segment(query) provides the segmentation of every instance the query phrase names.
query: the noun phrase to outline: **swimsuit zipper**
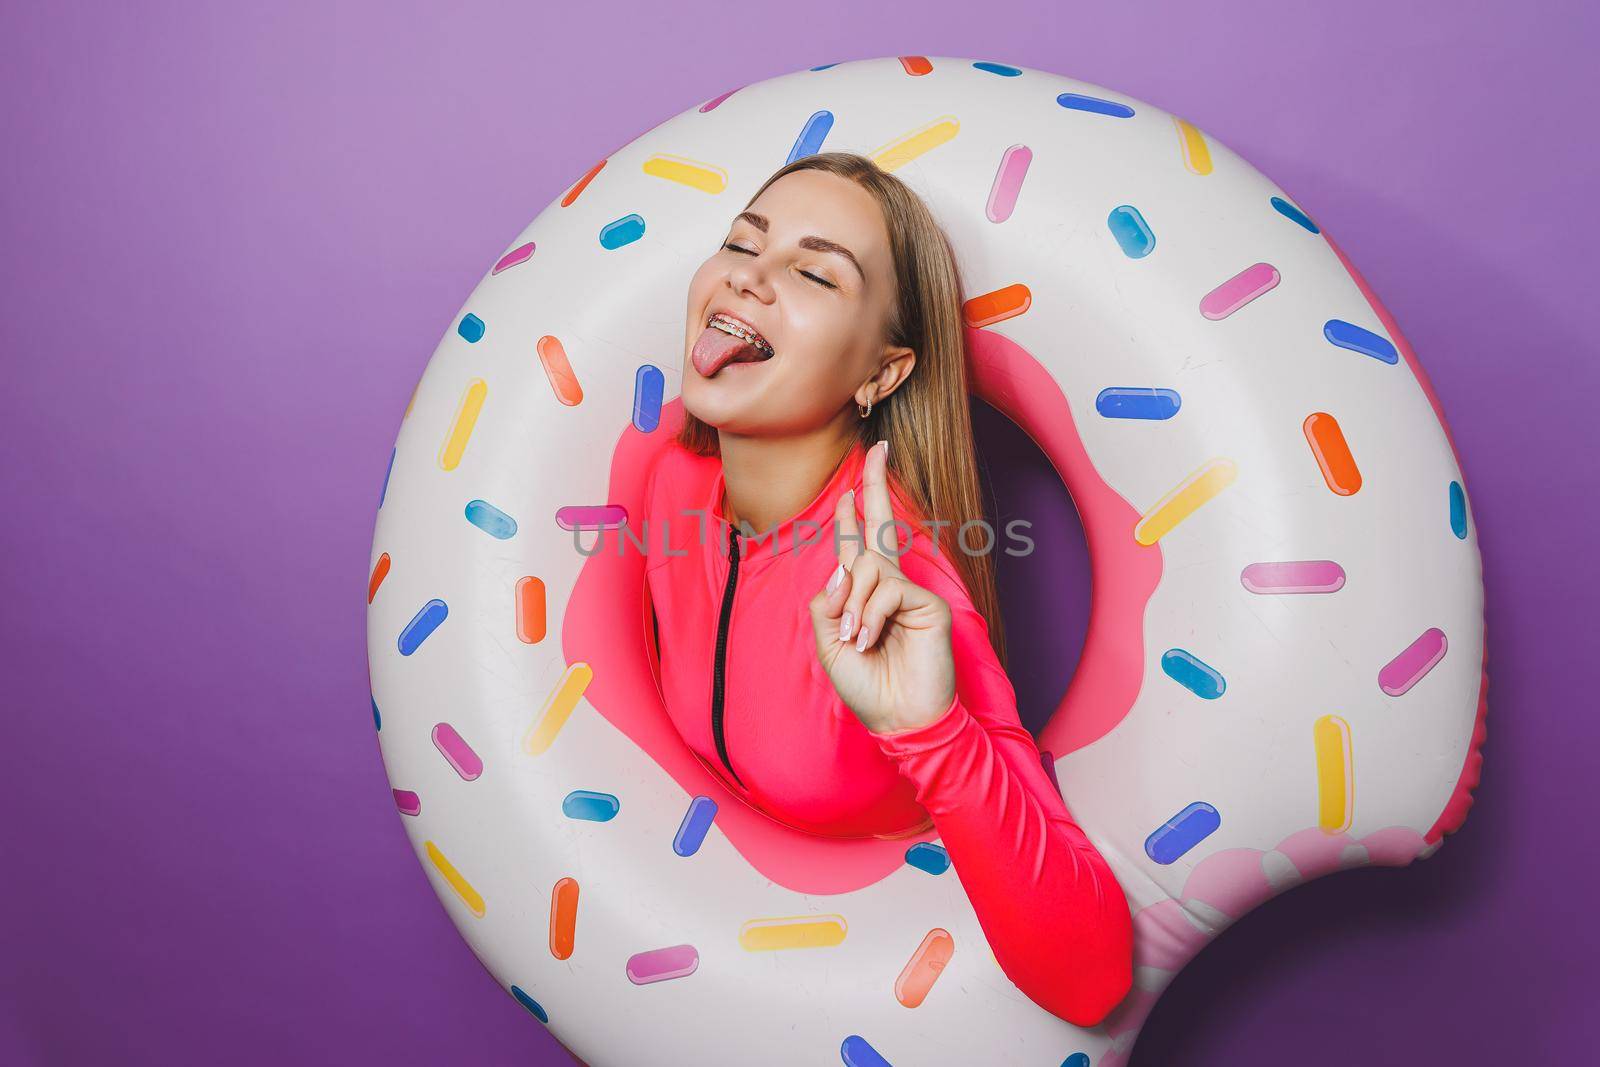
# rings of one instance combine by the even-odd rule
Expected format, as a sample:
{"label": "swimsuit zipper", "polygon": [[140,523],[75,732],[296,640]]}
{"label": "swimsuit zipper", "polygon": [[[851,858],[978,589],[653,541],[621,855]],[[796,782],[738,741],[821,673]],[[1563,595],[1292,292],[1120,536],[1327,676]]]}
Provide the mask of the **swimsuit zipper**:
{"label": "swimsuit zipper", "polygon": [[731,615],[739,561],[739,546],[736,532],[730,524],[729,533],[729,571],[724,591],[718,628],[712,702],[712,731],[719,756],[729,772],[743,788],[744,784],[732,767],[729,758],[723,730],[724,714],[724,674],[726,653],[727,631]]}

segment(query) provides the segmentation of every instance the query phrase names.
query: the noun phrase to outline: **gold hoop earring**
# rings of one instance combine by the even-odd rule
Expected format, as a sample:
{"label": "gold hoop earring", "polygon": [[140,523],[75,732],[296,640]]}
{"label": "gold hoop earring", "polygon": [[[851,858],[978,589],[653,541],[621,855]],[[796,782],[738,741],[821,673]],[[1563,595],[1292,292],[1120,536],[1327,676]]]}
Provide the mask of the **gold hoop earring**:
{"label": "gold hoop earring", "polygon": [[865,419],[870,416],[873,403],[871,396],[864,410],[858,402],[858,412],[861,418]]}

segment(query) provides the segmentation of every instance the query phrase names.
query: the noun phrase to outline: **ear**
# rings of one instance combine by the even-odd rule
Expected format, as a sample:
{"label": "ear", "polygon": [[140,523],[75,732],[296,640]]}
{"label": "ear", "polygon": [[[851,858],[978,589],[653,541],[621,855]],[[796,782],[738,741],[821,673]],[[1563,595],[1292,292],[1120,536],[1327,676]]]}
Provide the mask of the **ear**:
{"label": "ear", "polygon": [[874,404],[881,403],[896,391],[910,375],[916,363],[916,354],[911,348],[892,346],[886,348],[877,372],[857,390],[856,398],[859,405],[865,405],[870,395]]}

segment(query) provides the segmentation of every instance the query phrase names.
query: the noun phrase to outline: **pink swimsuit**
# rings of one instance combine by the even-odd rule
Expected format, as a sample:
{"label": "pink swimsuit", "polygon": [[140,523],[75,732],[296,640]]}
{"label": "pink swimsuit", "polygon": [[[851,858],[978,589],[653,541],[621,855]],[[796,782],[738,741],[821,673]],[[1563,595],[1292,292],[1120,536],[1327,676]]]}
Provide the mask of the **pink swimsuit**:
{"label": "pink swimsuit", "polygon": [[855,445],[812,503],[759,538],[740,535],[721,515],[723,476],[720,458],[696,456],[674,444],[663,453],[647,485],[647,585],[656,620],[664,705],[690,750],[738,796],[762,813],[794,828],[829,837],[908,838],[931,828],[938,834],[1004,973],[1037,1004],[1077,1026],[1094,1026],[1126,995],[1131,984],[1131,920],[1126,898],[1105,861],[1076,824],[1048,775],[1032,735],[1020,723],[1014,691],[988,640],[987,629],[947,553],[936,554],[927,529],[908,521],[917,512],[891,488],[903,552],[896,561],[908,578],[950,604],[957,695],[932,723],[888,735],[867,730],[839,698],[818,659],[808,604],[838,563],[833,536],[834,502],[854,487],[860,520],[864,447]]}

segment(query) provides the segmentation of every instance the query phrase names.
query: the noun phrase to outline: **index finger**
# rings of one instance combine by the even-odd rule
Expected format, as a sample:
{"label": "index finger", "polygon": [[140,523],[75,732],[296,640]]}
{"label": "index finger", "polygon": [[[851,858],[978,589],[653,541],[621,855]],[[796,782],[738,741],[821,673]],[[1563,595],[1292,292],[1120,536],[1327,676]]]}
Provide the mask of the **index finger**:
{"label": "index finger", "polygon": [[887,445],[881,441],[869,451],[863,470],[863,506],[866,529],[865,547],[881,555],[895,557],[898,549],[898,535],[892,524],[894,519],[887,482]]}
{"label": "index finger", "polygon": [[856,558],[860,555],[861,549],[856,519],[854,494],[847,491],[838,498],[835,507],[835,520],[837,527],[836,545],[839,563],[848,571]]}

